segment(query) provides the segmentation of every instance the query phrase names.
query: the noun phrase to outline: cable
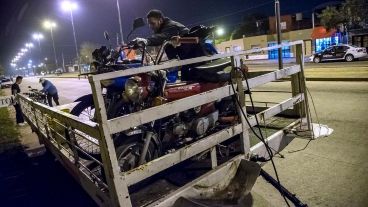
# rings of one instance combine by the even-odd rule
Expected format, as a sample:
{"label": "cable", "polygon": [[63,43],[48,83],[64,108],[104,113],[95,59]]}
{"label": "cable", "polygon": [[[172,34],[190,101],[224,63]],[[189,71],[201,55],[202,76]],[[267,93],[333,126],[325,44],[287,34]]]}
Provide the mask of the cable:
{"label": "cable", "polygon": [[[266,148],[266,150],[268,153],[270,157],[269,160],[271,161],[275,174],[278,184],[281,185],[278,174],[275,164],[273,160],[273,155],[272,151],[269,146],[268,143],[266,143],[264,139],[261,131],[260,128],[257,116],[255,115],[256,122],[260,133],[260,136],[255,132],[246,115],[242,107],[238,98],[236,97],[235,99],[241,112],[250,128],[257,138],[259,138]],[[230,74],[230,83],[234,94],[237,94],[234,85],[232,81],[232,72],[233,72],[235,68],[233,66],[232,71]],[[241,71],[246,81],[247,86],[247,90],[250,91],[248,80],[246,75],[244,71]],[[287,200],[284,194],[280,192],[280,193],[283,197],[288,207],[289,206],[290,207],[290,205]],[[253,110],[254,110],[254,106],[252,97],[250,92],[249,94],[252,105]]]}

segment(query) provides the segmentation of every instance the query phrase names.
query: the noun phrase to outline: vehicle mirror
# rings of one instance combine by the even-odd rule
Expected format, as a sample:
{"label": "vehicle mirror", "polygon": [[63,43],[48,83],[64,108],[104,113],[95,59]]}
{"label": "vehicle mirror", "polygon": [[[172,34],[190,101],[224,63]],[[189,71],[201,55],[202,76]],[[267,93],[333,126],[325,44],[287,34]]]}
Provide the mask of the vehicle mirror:
{"label": "vehicle mirror", "polygon": [[104,31],[104,38],[109,41],[110,39],[109,35],[107,31]]}
{"label": "vehicle mirror", "polygon": [[145,24],[144,19],[140,17],[141,18],[136,18],[133,22],[133,26],[132,30],[136,30],[137,28],[145,26]]}

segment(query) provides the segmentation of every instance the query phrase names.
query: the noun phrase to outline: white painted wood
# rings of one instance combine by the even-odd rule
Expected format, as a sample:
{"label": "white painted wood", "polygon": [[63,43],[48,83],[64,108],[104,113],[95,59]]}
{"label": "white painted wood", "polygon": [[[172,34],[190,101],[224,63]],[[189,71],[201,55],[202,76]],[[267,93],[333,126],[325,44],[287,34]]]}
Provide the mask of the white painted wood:
{"label": "white painted wood", "polygon": [[[121,173],[126,176],[127,183],[129,186],[138,182],[153,175],[166,169],[191,157],[211,148],[224,141],[236,135],[241,133],[244,129],[246,132],[249,128],[248,124],[243,130],[242,128],[242,124],[239,124],[232,127],[223,130],[202,139],[176,151],[161,157],[138,167],[130,171]],[[289,99],[264,111],[257,114],[259,120],[266,119],[270,118],[291,107],[294,103],[302,101],[302,94],[299,94],[299,96]],[[254,116],[248,117],[251,126],[255,126],[257,124]]]}
{"label": "white painted wood", "polygon": [[190,59],[182,60],[173,60],[160,65],[154,65],[137,68],[135,68],[107,73],[100,74],[92,76],[94,81],[99,81],[108,79],[112,79],[118,77],[128,76],[137,74],[141,73],[145,73],[157,70],[165,69],[180,66],[207,61],[223,58],[235,56],[245,55],[257,52],[265,51],[294,45],[301,44],[304,42],[300,40],[288,43],[283,43],[283,44],[270,47],[249,50],[215,55],[207,57],[199,57]]}
{"label": "white painted wood", "polygon": [[242,159],[244,159],[244,155],[239,155],[225,163],[219,166],[189,183],[180,188],[166,196],[153,203],[147,206],[152,207],[171,207],[179,197],[189,197],[196,196],[197,191],[194,190],[194,186],[215,186],[221,188],[223,188],[229,184],[231,180],[235,175],[238,167]]}
{"label": "white painted wood", "polygon": [[89,79],[91,85],[93,96],[94,102],[96,106],[95,111],[96,116],[100,123],[101,139],[99,142],[101,157],[104,165],[105,175],[109,188],[110,202],[109,206],[119,206],[130,207],[132,206],[128,189],[128,186],[126,182],[125,177],[120,175],[120,169],[117,158],[114,143],[112,139],[111,134],[107,125],[107,115],[103,96],[101,92],[102,90],[100,81],[93,81],[91,77]]}
{"label": "white painted wood", "polygon": [[[298,120],[290,124],[281,130],[278,131],[265,139],[271,149],[273,153],[278,152],[279,152],[285,148],[296,136],[297,135],[292,134],[288,134],[284,132],[290,129],[299,124],[300,124],[300,119],[298,119]],[[251,148],[251,152],[267,159],[270,157],[266,149],[265,145],[261,142],[259,142]]]}
{"label": "white painted wood", "polygon": [[85,133],[97,139],[98,139],[99,135],[100,135],[98,127],[98,124],[94,122],[82,119],[69,113],[64,112],[56,109],[52,107],[49,107],[40,103],[35,102],[27,97],[21,94],[18,94],[17,97],[18,97],[20,102],[24,102],[32,108],[36,109],[49,116],[61,121],[62,122]]}
{"label": "white painted wood", "polygon": [[[230,85],[229,85],[203,93],[192,96],[175,101],[155,107],[150,108],[124,116],[115,118],[108,121],[109,130],[113,134],[156,120],[176,113],[208,103],[230,96],[234,94]],[[255,78],[249,79],[249,84],[250,88],[252,88],[280,78],[283,78],[300,71],[300,67],[297,65],[280,70],[269,73]],[[243,82],[244,86],[246,84]]]}
{"label": "white painted wood", "polygon": [[238,134],[242,131],[240,123],[238,125],[225,129],[214,134],[204,138],[180,149],[176,151],[169,154],[163,156],[127,172],[120,173],[125,176],[127,183],[129,186],[138,182],[142,180],[166,169],[198,154],[213,147],[222,142]]}

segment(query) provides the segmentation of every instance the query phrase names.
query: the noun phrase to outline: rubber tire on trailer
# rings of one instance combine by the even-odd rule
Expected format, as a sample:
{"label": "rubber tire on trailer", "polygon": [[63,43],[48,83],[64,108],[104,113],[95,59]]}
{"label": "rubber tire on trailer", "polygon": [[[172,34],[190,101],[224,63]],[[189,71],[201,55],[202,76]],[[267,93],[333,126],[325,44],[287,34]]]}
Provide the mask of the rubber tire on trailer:
{"label": "rubber tire on trailer", "polygon": [[349,54],[345,56],[345,58],[346,62],[350,62],[354,61],[354,56],[351,54]]}
{"label": "rubber tire on trailer", "polygon": [[[75,102],[80,101],[71,111],[70,113],[76,116],[79,116],[83,111],[89,107],[93,107],[91,109],[95,108],[94,107],[93,96],[92,94],[88,94],[77,99]],[[88,150],[85,149],[86,153],[87,151],[89,155],[96,159],[101,160],[101,156],[100,152],[95,152]],[[86,155],[82,153],[78,153],[79,157],[83,159],[90,160],[92,159]],[[67,133],[66,132],[66,136],[69,141],[70,139]],[[83,147],[79,146],[80,147],[82,148]]]}
{"label": "rubber tire on trailer", "polygon": [[[138,150],[140,153],[143,149],[144,144],[144,140],[142,138],[142,134],[140,134],[134,135],[129,137],[124,134],[120,134],[120,136],[116,139],[122,140],[121,144],[116,150],[118,163],[122,172],[125,172],[135,168],[138,167],[139,158],[140,158],[137,154],[133,153],[132,154],[133,150]],[[152,139],[151,141],[148,148],[146,156],[146,162],[148,162],[157,158],[159,154],[158,150],[158,148],[154,143]],[[122,158],[126,156],[130,156],[125,160],[128,160],[124,162]]]}
{"label": "rubber tire on trailer", "polygon": [[321,62],[321,58],[319,57],[314,57],[313,60],[314,63],[320,63]]}

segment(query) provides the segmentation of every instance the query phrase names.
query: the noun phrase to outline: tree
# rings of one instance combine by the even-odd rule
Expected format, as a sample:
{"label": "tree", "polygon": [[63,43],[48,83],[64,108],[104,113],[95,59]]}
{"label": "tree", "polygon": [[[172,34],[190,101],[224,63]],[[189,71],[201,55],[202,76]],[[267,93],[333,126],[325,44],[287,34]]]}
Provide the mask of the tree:
{"label": "tree", "polygon": [[367,26],[368,22],[368,4],[366,0],[346,0],[342,5],[342,6],[338,8],[334,7],[328,7],[322,11],[323,12],[317,16],[321,19],[321,24],[328,29],[335,28],[342,24],[350,28],[363,28]]}
{"label": "tree", "polygon": [[321,21],[321,24],[329,30],[337,27],[338,25],[343,23],[346,22],[345,16],[341,14],[341,10],[340,12],[336,7],[327,7],[327,8],[323,10],[321,14],[318,15]]}
{"label": "tree", "polygon": [[352,28],[362,28],[367,27],[368,23],[368,1],[366,0],[346,0],[341,9],[343,14],[346,18],[346,23]]}
{"label": "tree", "polygon": [[92,62],[93,60],[92,56],[92,52],[99,47],[95,44],[90,42],[85,42],[81,44],[80,53],[81,63],[88,64]]}
{"label": "tree", "polygon": [[243,37],[243,35],[248,36],[259,35],[264,34],[267,32],[268,24],[268,18],[265,16],[261,14],[250,14],[242,18],[244,19],[242,21],[242,22],[238,28],[234,30],[231,36],[231,39],[238,39]]}

